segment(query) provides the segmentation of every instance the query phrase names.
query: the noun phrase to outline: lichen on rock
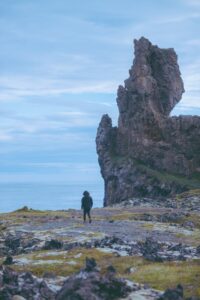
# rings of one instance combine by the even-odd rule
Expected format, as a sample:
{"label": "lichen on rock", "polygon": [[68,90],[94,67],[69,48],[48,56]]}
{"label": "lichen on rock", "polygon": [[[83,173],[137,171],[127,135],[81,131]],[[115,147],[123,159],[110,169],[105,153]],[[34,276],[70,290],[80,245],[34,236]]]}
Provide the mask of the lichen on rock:
{"label": "lichen on rock", "polygon": [[152,45],[146,38],[142,38],[134,41],[135,49],[135,58],[132,66],[129,72],[129,78],[125,81],[124,86],[120,85],[118,89],[117,102],[119,112],[118,127],[113,127],[111,118],[107,115],[103,116],[99,125],[96,139],[97,151],[102,174],[105,184],[105,189],[104,206],[108,205],[126,200],[136,196],[137,197],[151,196],[156,197],[164,197],[183,192],[191,188],[200,188],[200,117],[196,116],[187,116],[171,117],[170,114],[175,106],[180,101],[184,91],[184,87],[177,61],[177,56],[174,49],[161,49],[157,46]]}

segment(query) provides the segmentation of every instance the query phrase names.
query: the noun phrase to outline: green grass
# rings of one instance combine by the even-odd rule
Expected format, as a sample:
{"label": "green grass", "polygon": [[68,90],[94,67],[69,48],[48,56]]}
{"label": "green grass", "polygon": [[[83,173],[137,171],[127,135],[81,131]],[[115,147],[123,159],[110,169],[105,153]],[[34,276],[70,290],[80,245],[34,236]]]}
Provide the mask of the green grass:
{"label": "green grass", "polygon": [[181,200],[185,198],[186,197],[199,196],[200,198],[200,189],[192,189],[190,190],[185,192],[177,195],[176,198],[177,200]]}
{"label": "green grass", "polygon": [[152,177],[167,183],[168,182],[174,182],[182,186],[184,186],[191,189],[194,188],[200,188],[200,180],[194,179],[190,179],[184,176],[172,174],[167,172],[155,170],[149,167],[144,164],[134,161],[134,162],[139,169],[144,172],[151,177]]}
{"label": "green grass", "polygon": [[[68,276],[73,274],[79,271],[84,267],[86,257],[94,257],[97,262],[100,266],[103,262],[106,266],[108,259],[111,258],[112,254],[106,253],[101,252],[96,249],[90,249],[80,248],[76,249],[70,251],[63,254],[54,255],[49,254],[49,255],[42,256],[42,254],[46,254],[50,251],[45,251],[32,254],[34,255],[30,255],[24,256],[33,261],[33,262],[39,260],[43,260],[43,264],[36,265],[32,264],[28,264],[21,266],[17,265],[13,265],[13,268],[18,271],[31,271],[34,275],[38,276],[42,276],[46,272],[52,272],[57,275],[62,276]],[[54,263],[50,264],[44,262],[49,260],[56,261],[60,260],[63,263]],[[67,263],[73,260],[76,262],[76,265],[71,265]],[[74,257],[79,253],[83,254],[77,258]]]}
{"label": "green grass", "polygon": [[[160,290],[164,290],[168,288],[176,287],[176,285],[180,283],[183,285],[186,297],[193,296],[200,296],[200,260],[189,261],[183,262],[171,262],[157,263],[148,261],[140,257],[112,257],[109,261],[116,269],[120,277],[124,277],[126,278],[142,284],[146,283],[153,288]],[[135,270],[132,274],[128,274],[127,270],[131,267],[135,269]]]}
{"label": "green grass", "polygon": [[135,213],[130,212],[132,213],[126,212],[126,211],[122,213],[120,210],[119,213],[117,213],[107,218],[109,220],[119,221],[122,220],[136,220],[138,216],[138,215],[139,214]]}
{"label": "green grass", "polygon": [[[58,252],[58,255],[52,255],[46,251],[42,251],[24,256],[34,261],[43,260],[43,264],[36,265],[32,264],[21,266],[13,265],[14,270],[25,271],[29,270],[38,276],[42,276],[46,272],[52,272],[57,275],[64,276],[68,276],[80,271],[84,266],[86,257],[94,258],[100,268],[102,274],[106,273],[106,268],[112,264],[117,271],[117,276],[126,278],[142,284],[146,283],[152,287],[159,290],[163,290],[174,287],[180,283],[184,286],[185,296],[200,296],[200,260],[186,261],[182,262],[171,262],[157,263],[148,261],[141,257],[119,257],[111,253],[104,253],[94,248],[92,249],[79,248],[67,252],[63,254]],[[48,259],[56,262],[51,264],[45,263]],[[76,265],[69,265],[68,262],[72,261],[76,261]],[[134,272],[130,274],[127,270],[134,267]],[[76,257],[76,255],[81,253],[81,256]],[[56,263],[59,259],[62,263]]]}
{"label": "green grass", "polygon": [[168,288],[175,287],[179,282],[183,285],[185,292],[185,296],[200,296],[200,261],[178,262],[156,263],[151,263],[145,264],[139,268],[137,272],[130,277],[137,282],[147,283],[152,287],[156,289],[163,290]]}
{"label": "green grass", "polygon": [[181,186],[184,186],[186,190],[187,189],[196,189],[200,188],[200,178],[196,176],[190,178],[192,179],[185,177],[187,176],[182,176],[178,174],[174,174],[167,172],[159,170],[151,169],[153,168],[149,167],[142,161],[131,158],[125,157],[113,156],[113,162],[117,165],[119,165],[123,163],[127,163],[131,161],[133,165],[134,166],[143,173],[150,177],[166,183],[170,182],[174,182]]}
{"label": "green grass", "polygon": [[46,221],[45,218],[57,218],[72,218],[72,214],[71,212],[57,211],[44,211],[29,209],[27,211],[23,209],[20,209],[13,212],[5,213],[0,214],[0,220],[3,220],[11,224],[12,225],[16,223],[26,223],[35,219],[40,219]]}
{"label": "green grass", "polygon": [[154,228],[154,224],[146,222],[143,224],[142,223],[142,227],[148,230],[151,230],[151,232]]}

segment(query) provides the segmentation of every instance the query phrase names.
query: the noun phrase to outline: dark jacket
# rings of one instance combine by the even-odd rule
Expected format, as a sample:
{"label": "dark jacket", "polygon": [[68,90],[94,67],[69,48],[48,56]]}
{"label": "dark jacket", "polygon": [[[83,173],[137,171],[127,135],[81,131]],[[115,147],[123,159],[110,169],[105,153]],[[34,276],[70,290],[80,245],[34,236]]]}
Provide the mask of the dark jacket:
{"label": "dark jacket", "polygon": [[84,196],[82,199],[81,204],[81,208],[85,210],[89,210],[91,209],[93,205],[93,201],[91,197],[89,196]]}

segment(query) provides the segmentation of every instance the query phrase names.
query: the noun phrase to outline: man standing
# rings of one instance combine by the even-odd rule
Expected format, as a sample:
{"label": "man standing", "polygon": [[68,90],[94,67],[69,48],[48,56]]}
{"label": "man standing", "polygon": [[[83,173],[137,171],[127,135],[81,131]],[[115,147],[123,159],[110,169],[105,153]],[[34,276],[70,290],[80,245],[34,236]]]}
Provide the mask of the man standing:
{"label": "man standing", "polygon": [[83,218],[85,223],[86,219],[86,215],[88,215],[89,221],[90,224],[92,222],[91,218],[90,211],[93,205],[93,201],[91,196],[90,195],[88,191],[84,191],[83,194],[83,196],[81,202],[81,209],[83,209]]}

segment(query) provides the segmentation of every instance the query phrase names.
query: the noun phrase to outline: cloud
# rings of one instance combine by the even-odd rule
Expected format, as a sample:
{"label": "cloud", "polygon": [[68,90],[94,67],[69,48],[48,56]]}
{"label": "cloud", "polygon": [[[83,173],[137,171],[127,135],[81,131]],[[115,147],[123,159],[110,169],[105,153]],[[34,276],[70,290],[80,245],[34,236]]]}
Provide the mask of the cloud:
{"label": "cloud", "polygon": [[175,23],[180,23],[194,19],[199,19],[200,17],[200,13],[196,12],[192,12],[194,13],[189,13],[177,14],[173,16],[164,17],[160,19],[161,18],[157,18],[154,20],[152,20],[152,23],[156,24],[160,24]]}
{"label": "cloud", "polygon": [[26,167],[43,168],[47,169],[51,168],[62,169],[64,170],[69,169],[76,171],[79,170],[80,172],[95,171],[96,171],[97,167],[97,163],[88,163],[78,162],[80,163],[72,162],[68,163],[64,162],[57,162],[53,161],[55,162],[44,162],[24,163],[20,163],[20,166]]}
{"label": "cloud", "polygon": [[[102,8],[100,22],[90,21],[90,16],[87,17],[74,14],[65,16],[62,12],[53,11],[54,5],[50,5],[49,12],[45,13],[44,20],[40,21],[44,25],[45,29],[38,22],[35,28],[35,19],[30,16],[30,23],[26,29],[23,24],[24,20],[18,19],[11,22],[11,25],[5,26],[10,17],[4,17],[3,28],[11,31],[16,37],[14,44],[23,39],[27,42],[27,49],[21,49],[21,42],[17,51],[9,52],[12,47],[9,47],[8,56],[6,67],[8,68],[10,57],[15,57],[14,63],[11,67],[12,72],[8,73],[2,73],[0,80],[0,101],[17,100],[34,96],[42,97],[49,96],[57,96],[65,94],[100,93],[115,93],[119,84],[127,75],[127,70],[130,65],[129,57],[131,53],[125,55],[125,51],[121,52],[123,46],[127,53],[128,46],[131,47],[133,37],[137,37],[144,33],[149,34],[149,28],[154,31],[156,24],[176,23],[200,17],[199,12],[180,12],[176,14],[161,18],[158,16],[146,18],[145,21],[140,19],[130,18],[131,14],[126,10],[122,12],[124,16],[124,22],[117,27],[112,25],[112,20],[109,15],[105,15],[109,20],[108,24],[104,22],[103,13],[106,10],[102,4]],[[36,14],[38,4],[28,6],[24,3],[25,8],[23,17],[26,21],[27,12],[31,8]],[[41,37],[40,50],[34,48],[40,41],[34,41],[35,34]],[[51,37],[55,39],[55,43],[49,45],[46,39]],[[117,10],[114,14],[116,21],[121,16]],[[23,11],[21,6],[15,5],[18,13]],[[73,35],[70,27],[76,31]],[[51,20],[55,21],[59,23],[48,22]],[[18,66],[20,57],[21,65]],[[3,35],[7,40],[7,34]],[[18,35],[17,30],[22,33]],[[125,21],[127,16],[129,21]],[[109,8],[112,13],[111,7]]]}
{"label": "cloud", "polygon": [[197,39],[193,39],[186,41],[186,44],[190,46],[200,46],[200,39],[196,38]]}
{"label": "cloud", "polygon": [[57,115],[64,116],[70,116],[75,117],[73,116],[78,117],[76,116],[81,117],[85,117],[86,115],[86,118],[89,114],[85,112],[77,111],[63,111],[65,112],[61,112]]}
{"label": "cloud", "polygon": [[198,0],[183,0],[183,2],[190,6],[200,7],[200,1]]}
{"label": "cloud", "polygon": [[38,78],[29,76],[25,76],[21,77],[17,76],[18,77],[0,77],[0,101],[16,100],[27,97],[32,96],[58,96],[64,94],[70,94],[93,93],[112,93],[116,91],[118,85],[116,81],[108,80],[103,81],[101,80],[97,81],[91,80],[86,81],[70,80],[48,79]]}
{"label": "cloud", "polygon": [[200,79],[200,60],[197,60],[193,62],[184,66],[184,67],[182,70],[184,81],[186,93],[197,92],[199,93],[200,91],[200,85],[199,87]]}
{"label": "cloud", "polygon": [[0,142],[7,142],[12,140],[13,138],[11,135],[5,132],[0,131]]}
{"label": "cloud", "polygon": [[199,93],[195,94],[196,93],[187,93],[184,95],[182,101],[181,99],[181,104],[184,108],[185,106],[185,113],[186,111],[186,107],[188,110],[192,109],[197,108],[195,109],[200,109],[200,91],[199,89]]}
{"label": "cloud", "polygon": [[28,116],[24,117],[23,115],[10,115],[2,117],[1,122],[1,129],[10,134],[2,133],[0,139],[2,141],[6,141],[12,138],[19,138],[25,135],[29,135],[33,137],[33,135],[39,135],[48,136],[52,138],[52,140],[54,135],[56,140],[60,136],[66,138],[70,131],[75,129],[92,128],[97,125],[97,118],[94,113],[90,113],[78,111],[64,111],[60,112],[47,114],[45,117],[44,115],[35,117]]}
{"label": "cloud", "polygon": [[[172,46],[180,51],[186,91],[183,97],[181,111],[187,113],[192,106],[195,111],[199,106],[199,72],[200,68],[198,47],[200,43],[198,39],[199,31],[197,24],[200,14],[197,7],[200,1],[190,0],[181,0],[191,6],[179,5],[180,1],[161,1],[155,5],[146,0],[138,2],[129,0],[123,3],[119,1],[87,1],[77,5],[80,0],[76,0],[68,4],[64,0],[58,1],[29,1],[23,0],[1,5],[0,35],[1,43],[0,55],[1,59],[0,91],[1,111],[0,141],[3,146],[0,150],[6,157],[7,164],[11,158],[17,162],[25,168],[29,168],[30,172],[15,172],[13,164],[13,174],[1,174],[3,180],[18,180],[22,181],[43,180],[62,180],[66,182],[72,177],[75,183],[80,173],[82,179],[88,182],[90,178],[84,175],[90,171],[91,177],[97,178],[95,174],[100,173],[97,165],[77,164],[77,160],[87,161],[92,159],[97,162],[95,147],[95,133],[102,113],[108,113],[117,120],[117,107],[115,103],[115,96],[118,86],[128,75],[128,70],[133,58],[132,40],[143,35],[159,45],[165,47]],[[194,51],[196,56],[189,51],[184,61],[182,52],[188,49]],[[36,153],[43,153],[42,160],[34,160]],[[29,166],[23,163],[28,152]],[[62,163],[58,160],[64,152],[65,158]],[[63,162],[71,159],[76,163],[68,164]],[[36,174],[39,169],[43,170],[45,174]],[[47,152],[52,152],[52,157],[47,157]],[[189,59],[193,59],[194,63],[188,64]],[[19,163],[19,152],[23,157]],[[71,156],[74,152],[78,152],[77,156]],[[51,168],[53,172],[47,176]],[[31,168],[35,173],[31,175]]]}

